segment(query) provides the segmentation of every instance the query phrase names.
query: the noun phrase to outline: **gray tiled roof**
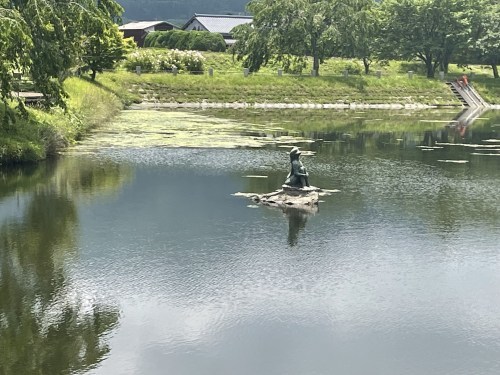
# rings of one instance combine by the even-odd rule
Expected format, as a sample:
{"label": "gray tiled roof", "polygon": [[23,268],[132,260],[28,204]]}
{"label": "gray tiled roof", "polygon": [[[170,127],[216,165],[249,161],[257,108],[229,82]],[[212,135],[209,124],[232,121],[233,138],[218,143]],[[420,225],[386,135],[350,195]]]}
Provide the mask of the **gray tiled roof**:
{"label": "gray tiled roof", "polygon": [[253,17],[249,16],[218,15],[196,14],[191,19],[185,26],[184,29],[188,25],[195,19],[199,21],[207,30],[211,32],[224,33],[230,33],[233,28],[239,25],[248,23],[252,22]]}

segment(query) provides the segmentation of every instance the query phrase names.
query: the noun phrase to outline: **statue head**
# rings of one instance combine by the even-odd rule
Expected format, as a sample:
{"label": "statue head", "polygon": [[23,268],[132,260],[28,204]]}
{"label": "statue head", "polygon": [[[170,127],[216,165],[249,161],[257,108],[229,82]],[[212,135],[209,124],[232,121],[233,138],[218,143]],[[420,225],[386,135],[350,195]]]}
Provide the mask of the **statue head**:
{"label": "statue head", "polygon": [[290,155],[290,159],[298,159],[301,153],[301,152],[298,147],[293,147],[289,154]]}

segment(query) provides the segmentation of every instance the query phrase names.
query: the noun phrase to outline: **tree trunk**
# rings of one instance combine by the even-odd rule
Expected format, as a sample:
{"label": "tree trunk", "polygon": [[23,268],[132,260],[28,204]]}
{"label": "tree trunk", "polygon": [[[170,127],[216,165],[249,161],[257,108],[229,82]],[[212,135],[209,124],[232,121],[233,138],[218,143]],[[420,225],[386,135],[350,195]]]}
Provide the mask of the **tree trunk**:
{"label": "tree trunk", "polygon": [[427,51],[425,54],[419,52],[417,55],[418,58],[425,63],[426,66],[427,78],[434,78],[435,69],[438,65],[438,63],[433,63],[432,53],[431,53]]}
{"label": "tree trunk", "polygon": [[317,41],[314,37],[311,42],[312,51],[313,57],[313,70],[315,71],[316,75],[319,75],[319,64],[320,66],[319,57],[319,52],[317,46]]}
{"label": "tree trunk", "polygon": [[445,73],[446,74],[448,73],[449,69],[449,61],[445,61],[443,64],[444,66],[443,70]]}
{"label": "tree trunk", "polygon": [[96,76],[97,72],[95,69],[92,69],[91,72],[91,80],[94,81],[95,81]]}
{"label": "tree trunk", "polygon": [[370,62],[368,58],[364,57],[363,56],[363,62],[366,76],[367,75],[369,74],[370,65]]}
{"label": "tree trunk", "polygon": [[428,58],[427,60],[426,58],[425,65],[426,63],[427,78],[434,78],[434,71],[435,73],[434,65],[432,61],[432,59]]}
{"label": "tree trunk", "polygon": [[443,70],[445,74],[447,74],[449,69],[449,63],[446,58],[440,63],[440,69],[442,72]]}
{"label": "tree trunk", "polygon": [[497,64],[493,64],[490,66],[492,66],[494,78],[500,78],[498,70],[498,68]]}
{"label": "tree trunk", "polygon": [[319,76],[319,59],[317,51],[314,55],[313,59],[314,59],[313,64],[313,68],[315,71],[317,76],[318,74]]}

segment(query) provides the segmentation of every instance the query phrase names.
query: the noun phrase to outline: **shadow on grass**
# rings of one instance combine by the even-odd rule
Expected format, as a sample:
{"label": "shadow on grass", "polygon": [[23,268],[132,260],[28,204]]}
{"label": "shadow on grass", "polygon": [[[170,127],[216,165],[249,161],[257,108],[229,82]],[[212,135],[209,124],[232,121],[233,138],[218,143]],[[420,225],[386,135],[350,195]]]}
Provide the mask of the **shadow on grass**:
{"label": "shadow on grass", "polygon": [[80,76],[81,79],[87,81],[87,82],[100,88],[103,90],[112,94],[119,98],[123,102],[127,105],[134,103],[141,103],[142,101],[139,97],[135,96],[127,98],[128,97],[124,97],[123,93],[121,92],[117,88],[116,90],[111,88],[96,80],[92,80],[90,77],[84,76]]}
{"label": "shadow on grass", "polygon": [[320,80],[327,83],[336,85],[337,86],[342,87],[342,85],[351,87],[355,89],[361,93],[366,93],[366,88],[369,84],[363,76],[356,76],[352,75],[347,77],[339,76],[341,77],[333,76],[321,76],[316,77],[299,77],[303,80],[308,79],[315,79]]}

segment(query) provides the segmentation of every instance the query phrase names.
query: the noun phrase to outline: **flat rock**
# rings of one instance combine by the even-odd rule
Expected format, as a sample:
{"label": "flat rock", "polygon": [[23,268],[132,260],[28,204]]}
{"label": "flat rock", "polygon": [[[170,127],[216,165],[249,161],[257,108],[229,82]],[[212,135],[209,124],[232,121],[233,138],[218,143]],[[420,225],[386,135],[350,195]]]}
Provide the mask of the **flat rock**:
{"label": "flat rock", "polygon": [[306,209],[317,206],[319,201],[320,196],[330,195],[332,193],[339,192],[339,190],[327,190],[312,186],[303,188],[291,187],[287,185],[283,185],[282,188],[274,192],[265,194],[247,193],[235,193],[234,196],[243,196],[251,199],[255,202],[264,205],[273,207],[286,208],[288,207],[293,208]]}

